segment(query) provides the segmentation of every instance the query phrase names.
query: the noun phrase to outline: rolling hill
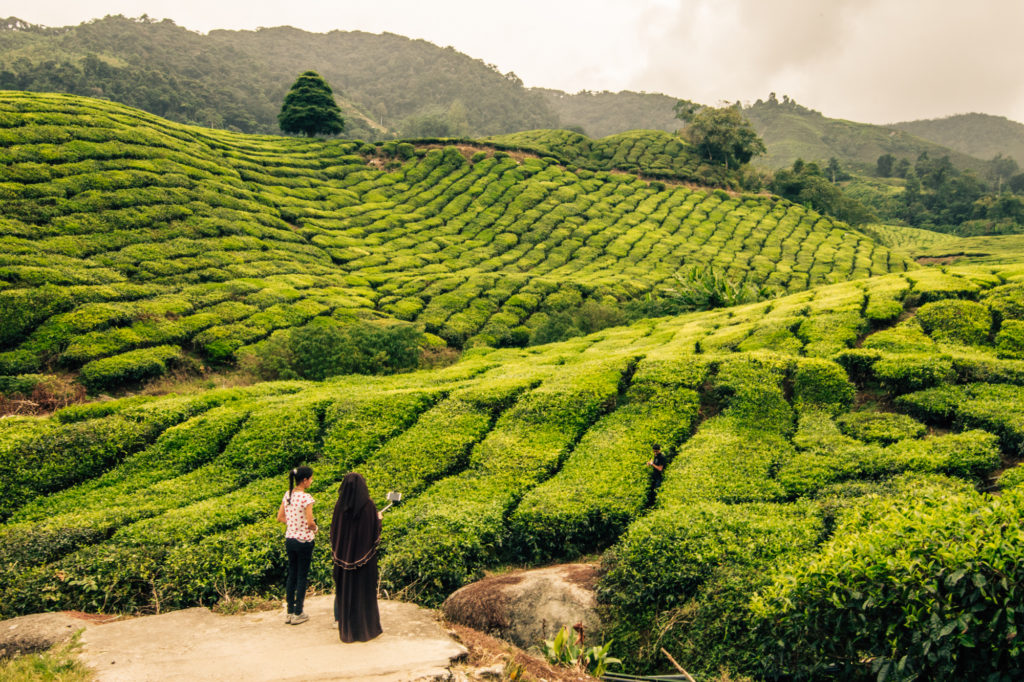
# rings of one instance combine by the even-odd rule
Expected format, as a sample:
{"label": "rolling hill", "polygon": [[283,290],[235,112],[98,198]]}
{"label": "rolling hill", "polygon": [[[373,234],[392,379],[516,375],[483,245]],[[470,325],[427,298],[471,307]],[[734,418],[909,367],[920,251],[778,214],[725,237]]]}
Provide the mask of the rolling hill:
{"label": "rolling hill", "polygon": [[596,138],[606,137],[630,130],[649,129],[672,133],[682,127],[682,122],[674,116],[674,107],[678,99],[664,94],[623,91],[615,93],[605,91],[599,92],[584,91],[573,94],[551,89],[531,88],[532,92],[540,93],[558,117],[563,127],[580,126],[588,136]]}
{"label": "rolling hill", "polygon": [[[157,351],[225,362],[274,333],[318,318],[411,320],[467,349],[450,367],[384,376],[340,376],[321,381],[281,381],[83,402],[40,417],[0,417],[0,615],[62,609],[133,612],[180,608],[245,595],[279,595],[285,562],[281,532],[271,515],[286,487],[285,472],[302,461],[314,466],[317,521],[326,525],[337,483],[347,470],[365,473],[375,500],[401,489],[405,501],[385,517],[380,583],[389,595],[433,605],[486,570],[602,555],[600,594],[615,654],[635,673],[664,670],[663,647],[696,674],[815,678],[826,668],[854,680],[914,674],[923,679],[1012,679],[1024,672],[1016,636],[1024,617],[1016,608],[1024,563],[1024,269],[1020,264],[925,268],[863,234],[786,201],[658,181],[478,144],[324,141],[252,136],[175,124],[121,105],[73,96],[0,93],[0,316],[2,379],[52,367],[95,375]],[[637,321],[559,343],[501,348],[504,333],[591,300],[610,306],[666,295],[680,267],[689,263],[776,288],[779,296],[743,305]],[[653,486],[645,463],[655,442],[671,456],[660,487]],[[320,541],[311,578],[318,588],[330,585],[328,548]],[[540,145],[582,140],[549,130],[522,141]],[[111,371],[110,389],[126,385]]]}
{"label": "rolling hill", "polygon": [[4,93],[0,100],[0,160],[4,165],[0,307],[6,322],[0,336],[0,375],[18,375],[57,368],[107,376],[97,387],[122,380],[129,368],[146,366],[161,371],[187,351],[208,362],[223,362],[275,332],[324,316],[342,320],[389,318],[416,322],[454,347],[517,345],[550,314],[590,301],[620,303],[668,295],[684,266],[710,267],[730,278],[779,291],[800,291],[816,284],[908,269],[911,261],[801,206],[763,196],[739,196],[640,180],[629,174],[564,168],[551,159],[510,155],[487,147],[329,142],[250,136],[181,126],[120,105],[68,96]]}
{"label": "rolling hill", "polygon": [[898,159],[906,158],[913,164],[921,153],[926,152],[933,158],[949,157],[954,166],[962,170],[971,170],[983,177],[986,166],[985,161],[935,142],[914,136],[910,129],[899,126],[888,127],[829,118],[816,111],[801,106],[792,100],[776,101],[769,99],[744,108],[743,112],[765,143],[767,153],[754,159],[754,164],[767,168],[789,167],[798,158],[808,161],[827,162],[829,158],[836,157],[842,166],[873,174],[879,156],[890,153]]}
{"label": "rolling hill", "polygon": [[897,128],[917,137],[981,159],[990,159],[999,154],[1013,158],[1019,163],[1024,163],[1024,124],[1002,117],[979,113],[970,113],[938,119],[911,121],[893,124]]}
{"label": "rolling hill", "polygon": [[[678,97],[655,93],[585,91],[574,94],[543,88],[525,88],[516,76],[451,49],[396,35],[338,31],[312,33],[288,27],[265,28],[254,31],[215,30],[204,36],[170,22],[110,16],[74,26],[52,28],[28,24],[13,17],[0,21],[0,89],[59,92],[111,99],[176,121],[250,133],[278,133],[276,117],[285,94],[298,74],[310,68],[322,74],[333,88],[347,119],[346,137],[371,140],[428,135],[475,137],[510,134],[529,130],[579,126],[592,139],[640,129],[673,132],[680,127],[672,109]],[[772,169],[791,165],[795,158],[823,162],[835,156],[844,167],[873,171],[877,157],[888,152],[912,162],[925,150],[933,157],[949,155],[956,167],[982,173],[985,161],[998,152],[1018,154],[1019,124],[994,117],[954,117],[937,122],[911,122],[885,127],[826,118],[787,99],[782,102],[759,101],[744,111],[765,141],[769,153],[754,160],[757,165]]]}
{"label": "rolling hill", "polygon": [[333,88],[348,121],[347,136],[371,140],[413,126],[417,117],[441,114],[453,127],[447,134],[478,136],[559,125],[557,118],[539,94],[529,92],[516,77],[453,50],[392,34],[336,31],[316,34],[288,27],[243,31],[214,30],[204,36],[170,22],[110,16],[74,26],[55,28],[30,25],[13,18],[0,21],[0,88],[77,94],[112,99],[177,121],[255,133],[279,133],[276,117],[287,90],[302,71],[317,70]]}

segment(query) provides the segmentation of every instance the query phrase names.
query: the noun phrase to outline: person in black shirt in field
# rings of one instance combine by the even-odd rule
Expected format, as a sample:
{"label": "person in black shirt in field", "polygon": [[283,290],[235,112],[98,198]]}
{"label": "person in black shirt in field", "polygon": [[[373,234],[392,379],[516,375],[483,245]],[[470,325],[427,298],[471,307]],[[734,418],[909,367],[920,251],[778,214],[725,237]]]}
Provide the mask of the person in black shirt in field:
{"label": "person in black shirt in field", "polygon": [[651,468],[650,481],[651,483],[649,497],[649,503],[653,503],[653,500],[662,481],[663,473],[664,469],[667,464],[667,460],[661,450],[661,446],[655,443],[652,447],[653,457],[645,464]]}

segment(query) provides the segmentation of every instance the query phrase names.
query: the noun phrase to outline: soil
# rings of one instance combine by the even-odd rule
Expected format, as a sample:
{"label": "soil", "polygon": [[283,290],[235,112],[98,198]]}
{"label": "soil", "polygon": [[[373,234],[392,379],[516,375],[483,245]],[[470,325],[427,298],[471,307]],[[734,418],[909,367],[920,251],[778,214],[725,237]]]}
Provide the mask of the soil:
{"label": "soil", "polygon": [[542,658],[529,653],[509,643],[465,626],[446,623],[449,630],[469,651],[468,657],[460,666],[453,668],[453,672],[463,671],[469,679],[474,679],[473,671],[482,668],[491,668],[499,666],[510,672],[514,669],[521,669],[523,674],[518,678],[525,682],[545,680],[549,682],[593,682],[596,678],[566,668],[553,666]]}

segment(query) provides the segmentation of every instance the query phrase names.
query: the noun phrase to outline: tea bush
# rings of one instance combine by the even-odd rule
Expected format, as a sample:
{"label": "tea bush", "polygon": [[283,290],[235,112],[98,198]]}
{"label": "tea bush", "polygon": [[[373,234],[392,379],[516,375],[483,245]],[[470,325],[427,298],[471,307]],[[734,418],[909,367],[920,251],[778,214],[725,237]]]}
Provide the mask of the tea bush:
{"label": "tea bush", "polygon": [[782,568],[752,604],[761,631],[763,652],[779,662],[779,668],[808,678],[820,673],[825,665],[838,664],[847,677],[887,679],[977,679],[1012,680],[1024,672],[1015,635],[1023,624],[1015,606],[1021,561],[1021,501],[1015,490],[998,499],[974,493],[880,500],[847,518],[821,550]]}

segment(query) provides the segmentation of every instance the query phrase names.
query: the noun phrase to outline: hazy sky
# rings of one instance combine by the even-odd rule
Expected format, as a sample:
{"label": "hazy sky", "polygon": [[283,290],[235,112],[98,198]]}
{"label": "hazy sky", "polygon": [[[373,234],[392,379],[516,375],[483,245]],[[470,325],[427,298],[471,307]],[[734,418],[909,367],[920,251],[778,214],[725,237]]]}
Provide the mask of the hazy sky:
{"label": "hazy sky", "polygon": [[454,48],[518,75],[526,85],[567,90],[645,90],[712,104],[725,100],[753,101],[773,91],[834,117],[881,123],[978,111],[1024,121],[1024,79],[1017,74],[1024,61],[1024,0],[502,0],[245,0],[35,0],[0,10],[0,14],[51,26],[69,25],[108,14],[168,18],[185,27],[205,32],[217,28],[251,29],[285,24],[312,31],[349,30],[395,33]]}

